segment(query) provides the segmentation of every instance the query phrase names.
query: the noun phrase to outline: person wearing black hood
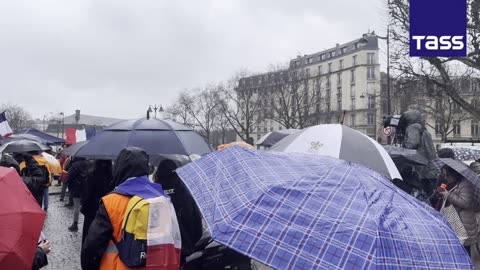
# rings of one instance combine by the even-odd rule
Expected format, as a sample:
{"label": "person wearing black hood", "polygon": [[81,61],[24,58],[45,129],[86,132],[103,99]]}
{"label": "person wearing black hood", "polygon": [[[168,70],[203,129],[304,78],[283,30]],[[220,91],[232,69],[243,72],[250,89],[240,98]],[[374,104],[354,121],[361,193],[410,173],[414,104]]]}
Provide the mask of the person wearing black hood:
{"label": "person wearing black hood", "polygon": [[48,179],[36,160],[29,154],[23,155],[23,160],[25,163],[25,167],[21,171],[21,175],[23,180],[30,191],[41,207],[43,198],[43,191],[45,186],[48,182]]}
{"label": "person wearing black hood", "polygon": [[78,223],[80,211],[81,200],[81,196],[85,187],[88,175],[89,169],[89,163],[86,159],[82,158],[74,158],[72,161],[71,166],[68,172],[69,176],[68,187],[73,197],[74,207],[73,224],[67,229],[74,232],[78,231]]}
{"label": "person wearing black hood", "polygon": [[83,243],[81,253],[81,264],[83,270],[98,269],[129,269],[119,257],[119,252],[114,241],[121,241],[122,237],[122,223],[127,210],[127,206],[133,196],[145,197],[135,193],[147,193],[154,196],[165,196],[161,186],[152,182],[148,179],[149,171],[148,157],[145,151],[139,148],[133,147],[127,147],[121,151],[114,164],[112,185],[116,188],[109,194],[101,199],[97,213],[90,227],[87,235]]}
{"label": "person wearing black hood", "polygon": [[91,224],[94,219],[99,206],[99,203],[102,197],[106,195],[112,190],[111,186],[111,182],[113,178],[112,173],[112,161],[108,160],[95,160],[94,166],[92,171],[87,180],[85,190],[82,194],[81,201],[81,212],[84,216],[84,221],[82,237],[82,244],[88,234],[88,230]]}
{"label": "person wearing black hood", "polygon": [[182,242],[181,259],[184,263],[185,258],[194,252],[195,244],[199,241],[202,236],[202,218],[199,210],[191,194],[175,172],[178,166],[171,160],[167,159],[160,162],[160,163],[155,174],[154,181],[161,184],[166,194],[170,197],[175,209],[180,230]]}

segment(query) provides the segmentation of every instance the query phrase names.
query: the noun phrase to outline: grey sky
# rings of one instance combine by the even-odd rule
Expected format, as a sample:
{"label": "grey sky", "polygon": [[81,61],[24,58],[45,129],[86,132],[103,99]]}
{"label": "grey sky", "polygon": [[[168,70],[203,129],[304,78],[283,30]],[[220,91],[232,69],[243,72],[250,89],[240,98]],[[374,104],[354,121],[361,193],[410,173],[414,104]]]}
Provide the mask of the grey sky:
{"label": "grey sky", "polygon": [[23,106],[34,116],[40,118],[44,113],[65,111],[66,116],[79,109],[86,114],[123,118],[134,118],[142,116],[149,104],[170,105],[180,90],[226,80],[242,67],[255,72],[265,71],[270,63],[285,62],[299,53],[304,54],[316,52],[356,38],[369,29],[384,33],[384,0],[307,0],[303,1],[277,0],[253,0],[165,1],[75,0],[71,1],[49,0],[37,1],[16,0],[0,2],[0,102],[10,102]]}

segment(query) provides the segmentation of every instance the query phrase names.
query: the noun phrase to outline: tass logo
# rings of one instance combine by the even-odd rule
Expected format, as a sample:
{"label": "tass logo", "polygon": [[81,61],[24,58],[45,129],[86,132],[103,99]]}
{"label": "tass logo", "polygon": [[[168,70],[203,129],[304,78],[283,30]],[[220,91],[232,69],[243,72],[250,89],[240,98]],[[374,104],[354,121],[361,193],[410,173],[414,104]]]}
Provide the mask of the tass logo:
{"label": "tass logo", "polygon": [[410,0],[410,56],[431,57],[462,57],[467,55],[466,44],[466,35],[467,9],[466,0]]}

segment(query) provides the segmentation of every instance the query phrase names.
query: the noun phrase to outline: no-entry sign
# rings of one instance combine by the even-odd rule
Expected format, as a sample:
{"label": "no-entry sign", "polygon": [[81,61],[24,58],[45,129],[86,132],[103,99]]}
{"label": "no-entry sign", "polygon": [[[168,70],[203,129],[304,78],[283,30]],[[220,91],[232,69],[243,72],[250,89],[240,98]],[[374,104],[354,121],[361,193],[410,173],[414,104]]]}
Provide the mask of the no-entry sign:
{"label": "no-entry sign", "polygon": [[383,134],[387,136],[391,136],[392,132],[392,128],[391,127],[387,127],[383,129]]}

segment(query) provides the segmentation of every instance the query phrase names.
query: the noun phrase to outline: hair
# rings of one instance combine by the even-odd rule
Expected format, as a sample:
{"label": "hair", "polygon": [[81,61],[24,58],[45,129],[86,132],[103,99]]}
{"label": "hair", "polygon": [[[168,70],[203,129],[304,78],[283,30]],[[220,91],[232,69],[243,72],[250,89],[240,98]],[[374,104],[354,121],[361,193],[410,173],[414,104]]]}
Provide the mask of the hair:
{"label": "hair", "polygon": [[442,168],[442,173],[444,169],[446,171],[446,175],[444,176],[451,176],[456,179],[457,182],[461,181],[463,179],[463,175],[458,172],[450,167],[446,165],[445,164]]}
{"label": "hair", "polygon": [[470,168],[477,174],[480,175],[480,163],[478,162],[474,162],[470,164]]}

